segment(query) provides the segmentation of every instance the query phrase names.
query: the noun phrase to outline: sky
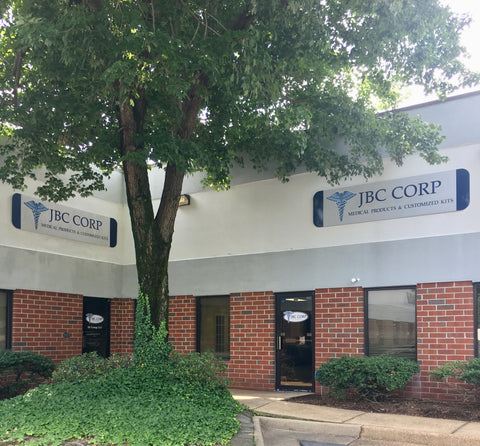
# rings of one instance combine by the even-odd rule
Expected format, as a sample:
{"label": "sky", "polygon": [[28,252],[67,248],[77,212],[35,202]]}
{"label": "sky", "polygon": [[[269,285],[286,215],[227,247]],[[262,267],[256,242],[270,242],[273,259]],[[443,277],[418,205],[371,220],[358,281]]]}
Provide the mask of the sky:
{"label": "sky", "polygon": [[[466,47],[470,57],[464,61],[468,68],[474,71],[480,72],[480,0],[441,0],[441,3],[449,6],[452,11],[456,13],[466,13],[470,16],[472,20],[469,27],[465,29],[462,34],[461,41],[464,47]],[[432,96],[426,97],[423,93],[420,88],[413,89],[409,97],[400,104],[406,106],[437,99],[436,96]],[[480,90],[480,84],[468,90],[459,90],[454,93],[455,95],[471,91]]]}
{"label": "sky", "polygon": [[480,48],[479,44],[480,40],[480,0],[443,0],[443,3],[449,6],[454,12],[463,13],[467,13],[472,17],[472,21],[469,27],[464,32],[462,38],[462,42],[467,48],[472,57],[468,61],[468,66],[476,71],[480,71]]}

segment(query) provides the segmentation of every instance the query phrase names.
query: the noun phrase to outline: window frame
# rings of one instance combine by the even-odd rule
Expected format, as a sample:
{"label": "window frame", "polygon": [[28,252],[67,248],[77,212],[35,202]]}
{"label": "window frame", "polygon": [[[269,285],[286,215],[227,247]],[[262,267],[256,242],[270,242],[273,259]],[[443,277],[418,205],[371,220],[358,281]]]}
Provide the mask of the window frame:
{"label": "window frame", "polygon": [[480,352],[479,351],[479,338],[478,334],[480,318],[478,313],[480,309],[479,302],[480,294],[479,296],[480,290],[480,282],[475,282],[477,283],[473,283],[473,299],[474,321],[473,319],[474,329],[473,337],[474,345],[474,356],[475,358],[479,357]]}
{"label": "window frame", "polygon": [[417,315],[417,295],[418,291],[416,285],[403,285],[399,286],[394,286],[378,287],[364,288],[364,356],[370,356],[370,347],[369,326],[368,297],[368,293],[371,291],[379,291],[400,290],[404,290],[411,289],[415,290],[415,307],[414,318],[415,340],[415,361],[418,362],[418,338]]}
{"label": "window frame", "polygon": [[202,312],[201,308],[202,306],[201,301],[207,299],[226,299],[228,304],[229,325],[228,328],[228,340],[227,338],[228,346],[228,350],[229,354],[228,357],[226,356],[217,355],[216,352],[212,352],[218,360],[219,359],[226,361],[229,361],[231,356],[230,345],[230,332],[231,332],[230,328],[231,320],[230,316],[231,310],[231,302],[230,295],[210,295],[206,296],[197,296],[196,299],[196,351],[200,354],[201,340],[201,324]]}
{"label": "window frame", "polygon": [[5,293],[6,297],[6,316],[5,349],[10,350],[11,348],[12,324],[12,313],[13,299],[13,295],[12,291],[8,290],[0,289],[0,292]]}

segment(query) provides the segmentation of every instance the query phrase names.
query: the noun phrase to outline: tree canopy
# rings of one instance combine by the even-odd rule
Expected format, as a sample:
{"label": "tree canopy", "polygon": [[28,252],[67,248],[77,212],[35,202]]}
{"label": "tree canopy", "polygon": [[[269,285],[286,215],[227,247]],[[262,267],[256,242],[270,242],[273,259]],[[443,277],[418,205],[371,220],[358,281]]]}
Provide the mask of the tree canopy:
{"label": "tree canopy", "polygon": [[[207,183],[216,187],[227,187],[231,165],[249,160],[256,169],[273,168],[280,179],[285,180],[301,166],[334,182],[355,175],[370,176],[382,170],[382,158],[378,149],[383,146],[398,164],[407,154],[418,153],[432,164],[443,160],[436,150],[441,139],[437,128],[401,113],[392,113],[404,86],[416,83],[442,97],[459,87],[477,83],[478,75],[469,72],[459,60],[464,51],[458,37],[470,20],[453,14],[435,0],[78,0],[0,0],[3,19],[0,29],[0,134],[8,137],[0,149],[0,179],[20,189],[26,177],[35,177],[42,166],[42,183],[37,192],[41,197],[59,201],[75,194],[85,196],[104,187],[104,177],[119,167],[123,168],[135,242],[140,285],[145,294],[168,296],[166,279],[159,286],[157,276],[165,277],[176,211],[184,174],[205,171]],[[161,205],[157,211],[152,207],[147,171],[153,166],[167,170]],[[339,137],[344,139],[349,150],[338,153],[334,143]],[[151,312],[158,321],[166,316],[166,304]],[[152,270],[150,262],[160,263],[163,268]],[[162,256],[155,258],[152,253],[162,251]]]}

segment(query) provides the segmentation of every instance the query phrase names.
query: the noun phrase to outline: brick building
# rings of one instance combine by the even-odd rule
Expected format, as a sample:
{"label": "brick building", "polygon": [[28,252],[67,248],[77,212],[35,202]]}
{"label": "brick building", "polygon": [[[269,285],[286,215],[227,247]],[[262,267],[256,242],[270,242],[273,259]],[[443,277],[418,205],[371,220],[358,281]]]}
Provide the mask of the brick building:
{"label": "brick building", "polygon": [[[333,187],[314,174],[300,172],[283,185],[268,172],[258,174],[247,168],[234,171],[231,190],[219,193],[202,188],[199,176],[187,178],[183,192],[190,195],[190,205],[179,208],[170,263],[170,340],[179,352],[211,351],[227,361],[230,380],[237,387],[271,390],[286,389],[315,390],[314,370],[329,358],[344,355],[369,355],[384,354],[408,357],[418,361],[421,371],[406,389],[407,394],[425,398],[455,399],[463,397],[460,389],[430,380],[429,371],[447,361],[467,360],[478,355],[478,320],[480,225],[480,128],[476,114],[480,106],[480,91],[407,109],[410,114],[420,114],[425,120],[442,125],[445,138],[440,150],[450,161],[433,167],[414,155],[399,168],[386,159],[384,174],[366,181],[356,177]],[[56,205],[44,203],[44,212],[29,190],[19,195],[4,185],[0,185],[3,224],[0,237],[0,348],[36,350],[58,360],[94,349],[105,355],[132,351],[134,299],[137,291],[133,247],[121,174],[113,176],[106,192]],[[155,200],[160,199],[162,172],[152,172]]]}

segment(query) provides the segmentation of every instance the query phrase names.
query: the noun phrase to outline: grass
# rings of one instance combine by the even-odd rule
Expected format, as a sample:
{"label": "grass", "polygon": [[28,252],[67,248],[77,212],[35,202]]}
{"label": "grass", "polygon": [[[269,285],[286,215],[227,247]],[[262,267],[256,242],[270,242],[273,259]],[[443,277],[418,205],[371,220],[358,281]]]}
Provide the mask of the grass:
{"label": "grass", "polygon": [[6,441],[23,441],[27,438],[33,439],[27,444],[56,446],[73,439],[88,439],[95,444],[127,444],[131,446],[161,445],[170,446],[227,444],[240,426],[235,416],[244,409],[232,396],[224,385],[187,379],[170,368],[145,368],[138,365],[114,370],[104,376],[72,382],[62,382],[40,386],[18,397],[0,402],[0,439]]}

